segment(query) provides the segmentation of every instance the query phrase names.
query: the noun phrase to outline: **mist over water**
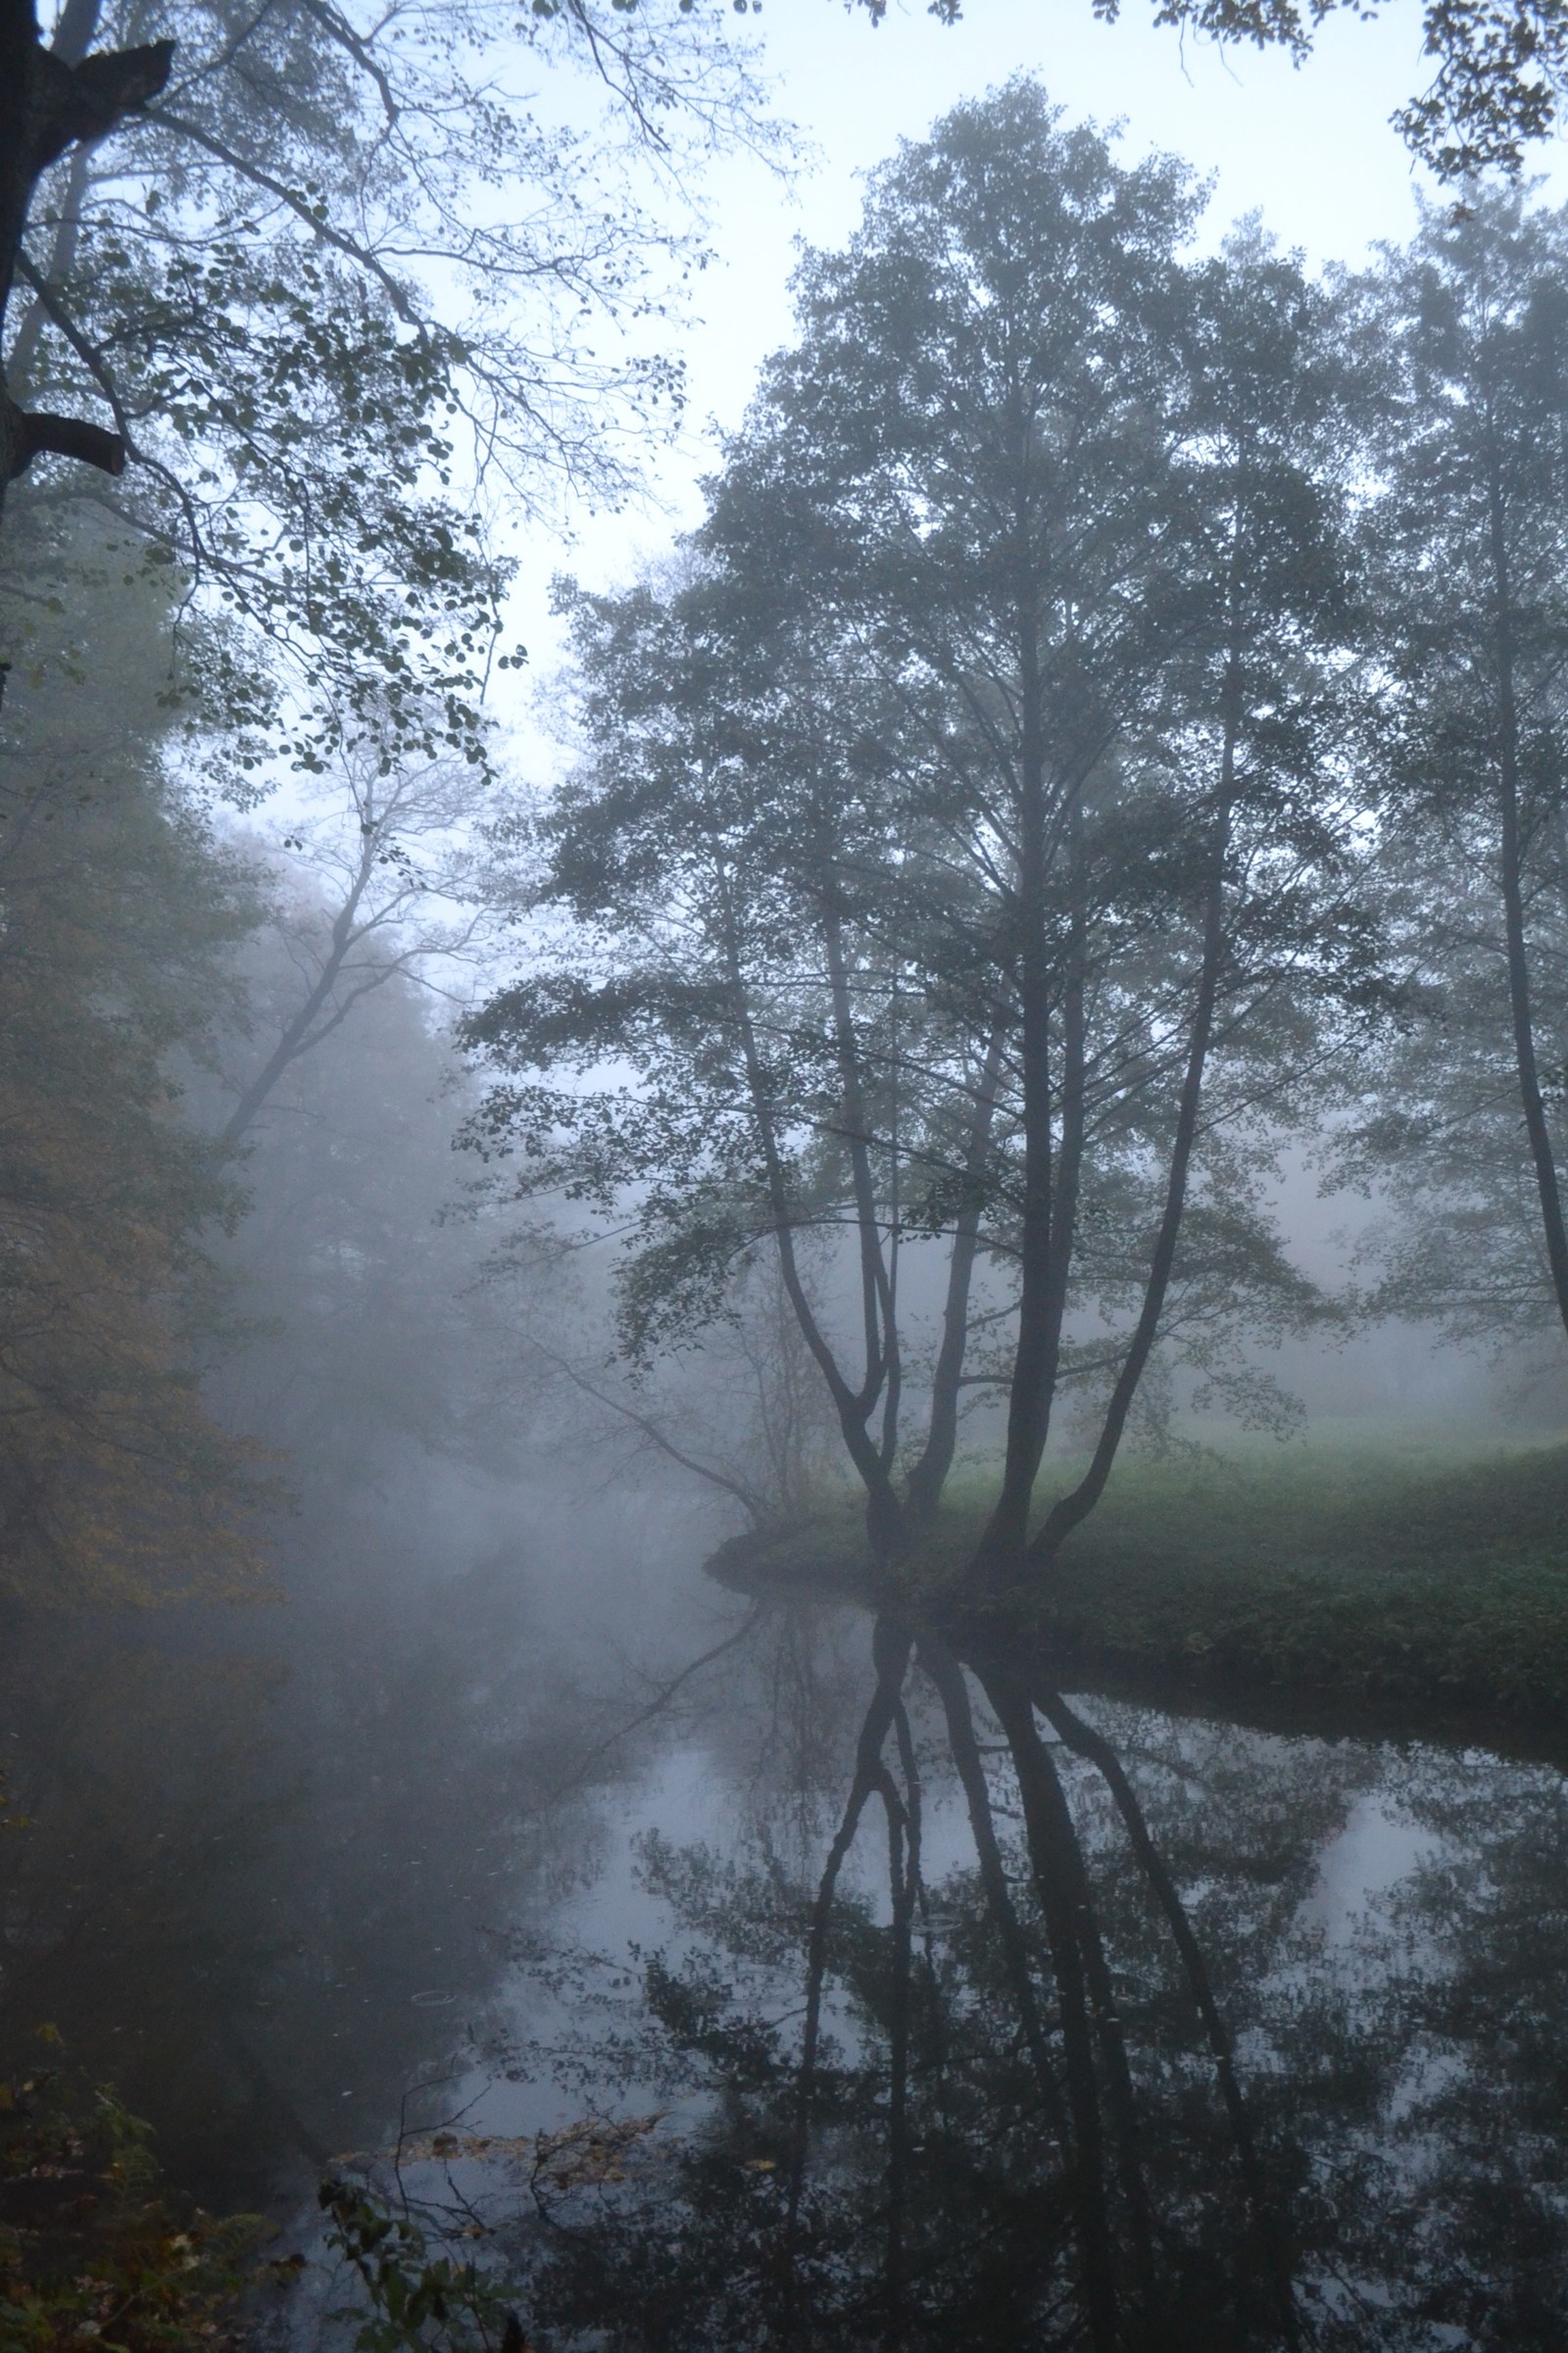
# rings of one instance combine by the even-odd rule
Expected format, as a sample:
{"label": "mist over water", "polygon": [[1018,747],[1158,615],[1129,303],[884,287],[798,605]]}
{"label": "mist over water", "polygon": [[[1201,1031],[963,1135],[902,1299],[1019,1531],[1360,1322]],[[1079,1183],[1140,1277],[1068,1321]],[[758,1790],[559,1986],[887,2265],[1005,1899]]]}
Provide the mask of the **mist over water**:
{"label": "mist over water", "polygon": [[[1002,1880],[991,1886],[927,1647],[900,1674],[908,1725],[880,1780],[859,1788],[856,1754],[877,1689],[869,1610],[829,1600],[751,1602],[705,1580],[690,1531],[655,1493],[586,1504],[511,1495],[512,1545],[484,1547],[496,1495],[444,1481],[420,1525],[336,1527],[300,1597],[257,1610],[24,1630],[5,1652],[7,1735],[34,1829],[5,1846],[4,2064],[21,2070],[39,2023],[154,2123],[162,2161],[210,2203],[264,2205],[324,2268],[265,2306],[266,2342],[341,2342],[329,2312],[351,2282],[323,2257],[314,2185],[324,2173],[408,2198],[423,2229],[497,2265],[542,2343],[765,2342],[787,2264],[799,2326],[812,2344],[1071,2343],[1082,2323],[1056,2033],[1032,2056],[1007,1938],[1052,1982],[1051,1874],[1090,1894],[1118,2022],[1086,2012],[1102,2072],[1119,2047],[1133,2112],[1103,2071],[1103,2229],[1131,2265],[1142,2237],[1122,2135],[1134,2131],[1162,2342],[1277,2342],[1280,2262],[1319,2343],[1551,2345],[1560,2334],[1561,2121],[1548,2054],[1562,2034],[1565,1779],[1561,1766],[1461,1746],[1269,1731],[1132,1699],[1074,1698],[1065,1721],[1109,1743],[1157,1862],[1153,1880],[1101,1769],[1043,1720],[1048,1767],[1066,1798],[1053,1850],[1021,1811],[1004,1731],[1007,1669],[982,1652],[966,1680]],[[861,1809],[815,1959],[824,1860],[858,1788]],[[799,2041],[814,1967],[821,2025],[803,2129]]]}

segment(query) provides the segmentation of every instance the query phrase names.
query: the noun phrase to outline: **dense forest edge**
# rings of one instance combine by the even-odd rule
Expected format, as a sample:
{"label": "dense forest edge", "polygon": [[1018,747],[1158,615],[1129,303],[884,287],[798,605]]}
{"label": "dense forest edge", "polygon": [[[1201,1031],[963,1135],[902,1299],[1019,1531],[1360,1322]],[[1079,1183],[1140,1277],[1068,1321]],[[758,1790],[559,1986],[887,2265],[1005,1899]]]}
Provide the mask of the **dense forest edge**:
{"label": "dense forest edge", "polygon": [[1123,1464],[1093,1520],[1066,1543],[1048,1588],[975,1611],[956,1592],[985,1506],[983,1487],[956,1478],[937,1521],[898,1563],[875,1562],[864,1542],[863,1515],[852,1498],[826,1502],[792,1524],[730,1538],[709,1560],[709,1573],[727,1586],[759,1594],[820,1591],[998,1630],[1026,1642],[1057,1677],[1203,1699],[1250,1718],[1335,1729],[1484,1734],[1557,1731],[1568,1707],[1568,1446],[1504,1448],[1454,1463],[1453,1447],[1399,1446],[1302,1445],[1282,1451],[1185,1455]]}

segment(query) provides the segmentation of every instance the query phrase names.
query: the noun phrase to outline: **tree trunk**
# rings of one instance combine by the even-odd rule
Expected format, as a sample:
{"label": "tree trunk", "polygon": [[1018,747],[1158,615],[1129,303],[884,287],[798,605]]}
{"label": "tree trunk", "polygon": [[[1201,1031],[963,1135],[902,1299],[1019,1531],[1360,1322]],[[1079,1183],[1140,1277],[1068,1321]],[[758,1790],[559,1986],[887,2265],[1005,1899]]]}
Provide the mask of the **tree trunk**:
{"label": "tree trunk", "polygon": [[1494,457],[1489,491],[1491,552],[1495,602],[1494,624],[1498,732],[1499,860],[1511,1023],[1522,1106],[1541,1208],[1547,1260],[1560,1318],[1568,1331],[1568,1229],[1565,1224],[1558,1172],[1539,1078],[1524,913],[1518,729],[1511,580],[1497,466]]}
{"label": "tree trunk", "polygon": [[836,1056],[839,1068],[845,1143],[850,1158],[860,1275],[865,1370],[859,1395],[869,1408],[886,1388],[891,1408],[882,1452],[889,1465],[897,1436],[898,1335],[893,1310],[892,1286],[882,1242],[870,1154],[869,1119],[856,1035],[840,918],[836,908],[829,907],[823,919],[823,939],[833,1007]]}
{"label": "tree trunk", "polygon": [[801,1333],[825,1381],[834,1403],[846,1448],[866,1492],[866,1534],[874,1555],[883,1560],[897,1554],[905,1538],[905,1515],[880,1451],[866,1427],[876,1395],[853,1391],[812,1309],[801,1277],[794,1243],[795,1228],[764,1066],[758,1043],[732,919],[726,909],[726,965],[754,1120],[761,1149],[771,1222],[782,1281]]}
{"label": "tree trunk", "polygon": [[933,1374],[930,1412],[925,1446],[907,1480],[906,1494],[911,1522],[927,1522],[935,1511],[956,1453],[960,1384],[967,1347],[969,1303],[978,1246],[986,1156],[990,1147],[1003,1053],[1004,1029],[1000,1017],[993,1028],[977,1089],[964,1153],[965,1201],[956,1222],[944,1305],[943,1334]]}
{"label": "tree trunk", "polygon": [[[42,45],[33,0],[0,0],[0,330],[3,324],[36,183],[41,174],[72,146],[101,140],[129,113],[147,105],[165,87],[172,68],[174,44],[168,40],[91,57],[83,54],[96,23],[94,0],[70,0],[51,47]],[[42,452],[58,453],[118,474],[126,456],[122,437],[82,420],[24,411],[0,379],[0,509],[8,485]]]}
{"label": "tree trunk", "polygon": [[339,1024],[344,1008],[332,1019],[312,1031],[355,943],[354,920],[371,873],[375,852],[374,836],[368,835],[353,885],[331,927],[330,946],[321,968],[301,1006],[286,1025],[266,1063],[242,1093],[219,1139],[225,1152],[234,1152],[286,1069]]}
{"label": "tree trunk", "polygon": [[1224,723],[1219,799],[1205,904],[1201,962],[1163,1208],[1139,1319],[1114,1387],[1090,1468],[1076,1488],[1056,1501],[1027,1550],[1031,1564],[1051,1561],[1067,1536],[1090,1514],[1104,1491],[1138,1389],[1155,1343],[1173,1270],[1185,1204],[1220,979],[1226,955],[1225,884],[1236,785],[1235,769],[1240,718],[1240,648],[1233,648],[1223,692]]}
{"label": "tree trunk", "polygon": [[1062,1004],[1063,1051],[1059,1154],[1053,1149],[1055,1103],[1051,1074],[1052,965],[1046,939],[1045,884],[1047,817],[1044,774],[1038,768],[1025,789],[1021,829],[1020,1039],[1025,1164],[1018,1332],[1009,1396],[1006,1448],[1000,1495],[967,1573],[969,1585],[981,1591],[999,1591],[1021,1582],[1025,1572],[1028,1520],[1036,1478],[1049,1435],[1073,1253],[1086,1121],[1086,981],[1087,924],[1084,898],[1081,784],[1073,784],[1066,820],[1071,907]]}

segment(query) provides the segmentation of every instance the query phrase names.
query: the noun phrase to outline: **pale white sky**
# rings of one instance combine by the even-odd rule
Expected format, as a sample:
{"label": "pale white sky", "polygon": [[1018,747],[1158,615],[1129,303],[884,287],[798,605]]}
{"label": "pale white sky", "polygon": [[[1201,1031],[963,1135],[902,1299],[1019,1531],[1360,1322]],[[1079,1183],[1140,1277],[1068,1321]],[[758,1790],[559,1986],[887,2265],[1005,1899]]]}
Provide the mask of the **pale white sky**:
{"label": "pale white sky", "polygon": [[[546,610],[550,575],[565,567],[595,587],[618,584],[700,512],[696,483],[712,459],[711,427],[738,423],[761,360],[792,332],[787,285],[797,241],[835,245],[851,234],[858,215],[862,174],[961,98],[982,93],[1018,70],[1033,72],[1069,115],[1124,124],[1121,151],[1129,160],[1157,147],[1177,152],[1214,181],[1206,231],[1215,239],[1250,211],[1313,263],[1357,262],[1377,239],[1401,239],[1414,226],[1417,174],[1388,120],[1396,107],[1426,84],[1417,0],[1396,0],[1379,21],[1331,16],[1308,64],[1297,71],[1281,54],[1218,50],[1152,25],[1153,0],[1126,0],[1119,25],[1097,23],[1089,0],[967,0],[964,20],[946,29],[907,0],[878,26],[834,0],[767,0],[760,21],[766,65],[776,78],[779,111],[803,127],[817,157],[788,187],[749,159],[710,168],[711,237],[719,259],[697,288],[701,322],[681,339],[691,382],[690,426],[682,447],[656,465],[658,508],[616,517],[582,517],[569,550],[538,533],[526,543],[512,614],[530,651],[533,681],[549,673],[556,637]],[[1556,201],[1568,199],[1568,157],[1554,142],[1534,166]]]}

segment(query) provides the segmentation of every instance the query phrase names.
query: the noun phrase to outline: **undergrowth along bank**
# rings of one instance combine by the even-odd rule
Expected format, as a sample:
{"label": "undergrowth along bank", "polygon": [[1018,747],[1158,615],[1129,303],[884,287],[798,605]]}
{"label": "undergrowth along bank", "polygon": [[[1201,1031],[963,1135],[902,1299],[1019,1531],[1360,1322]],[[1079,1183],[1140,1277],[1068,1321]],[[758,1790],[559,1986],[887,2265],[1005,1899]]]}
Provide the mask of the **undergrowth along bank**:
{"label": "undergrowth along bank", "polygon": [[[1092,1520],[1072,1537],[1041,1588],[999,1605],[1012,1629],[1038,1643],[1057,1677],[1115,1675],[1213,1693],[1290,1695],[1568,1726],[1568,1445],[1498,1450],[1455,1461],[1452,1445],[1395,1451],[1297,1446],[1273,1455],[1210,1456],[1130,1464],[1119,1471]],[[720,1581],[756,1592],[808,1590],[904,1602],[916,1612],[953,1612],[957,1582],[984,1521],[984,1490],[958,1482],[927,1537],[894,1569],[873,1573],[857,1503],[835,1500],[793,1528],[731,1539],[709,1564]]]}

